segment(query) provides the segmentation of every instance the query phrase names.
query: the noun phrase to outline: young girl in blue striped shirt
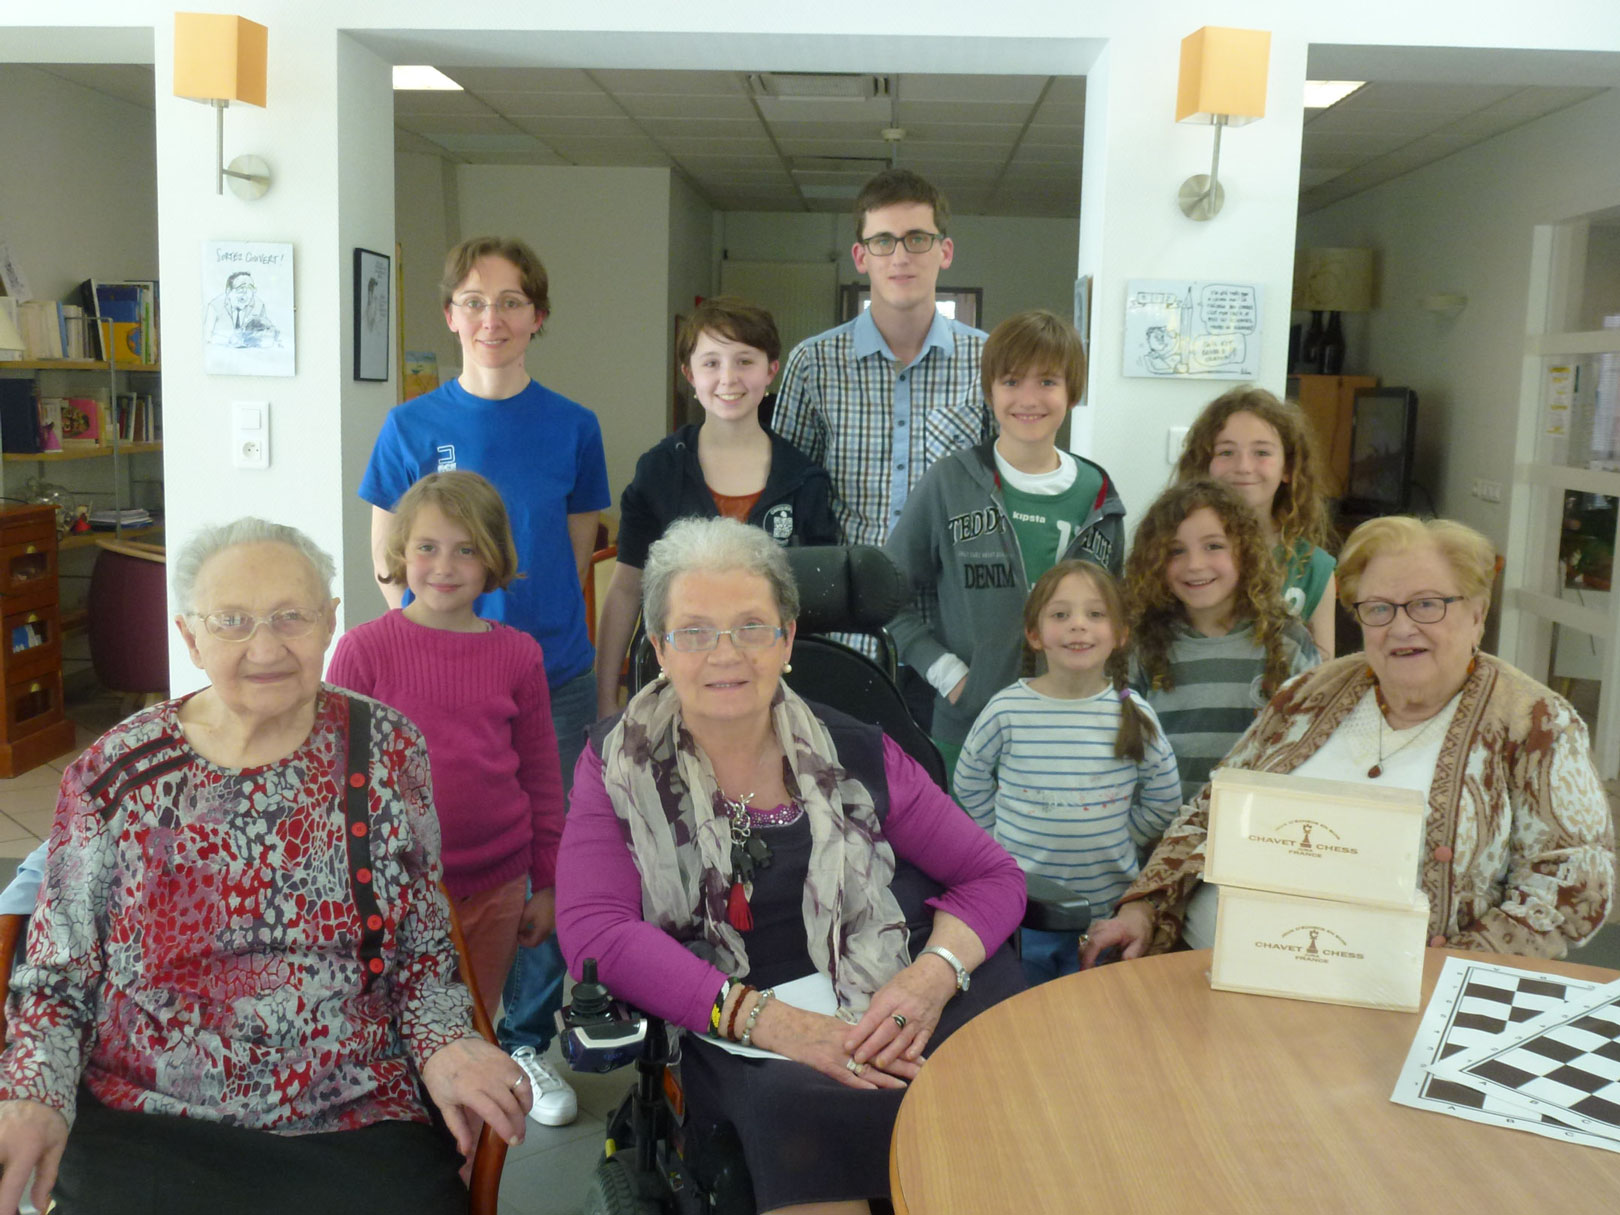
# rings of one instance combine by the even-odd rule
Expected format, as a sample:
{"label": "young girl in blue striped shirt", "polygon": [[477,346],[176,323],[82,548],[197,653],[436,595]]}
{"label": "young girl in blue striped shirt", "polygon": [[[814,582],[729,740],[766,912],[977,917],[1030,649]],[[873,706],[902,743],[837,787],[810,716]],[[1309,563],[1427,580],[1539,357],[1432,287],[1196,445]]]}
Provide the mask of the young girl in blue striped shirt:
{"label": "young girl in blue striped shirt", "polygon": [[[1084,560],[1068,560],[1051,567],[1033,586],[1023,614],[1028,669],[1043,655],[1046,669],[1043,674],[1021,680],[993,696],[971,728],[956,769],[954,789],[958,802],[1029,871],[1059,881],[1090,900],[1096,917],[1105,917],[1136,876],[1140,857],[1152,848],[1181,807],[1176,760],[1151,708],[1126,687],[1125,614],[1121,592],[1105,569]],[[1031,984],[1079,970],[1078,939],[1073,935],[1023,929],[1022,960]]]}

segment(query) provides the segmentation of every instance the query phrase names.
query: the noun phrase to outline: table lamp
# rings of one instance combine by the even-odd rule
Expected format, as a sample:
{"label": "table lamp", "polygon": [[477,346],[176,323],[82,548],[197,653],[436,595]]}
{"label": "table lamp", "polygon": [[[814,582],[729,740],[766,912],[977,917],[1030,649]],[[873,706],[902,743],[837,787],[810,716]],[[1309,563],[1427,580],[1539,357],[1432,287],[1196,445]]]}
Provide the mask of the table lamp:
{"label": "table lamp", "polygon": [[1346,350],[1340,316],[1341,312],[1365,312],[1373,308],[1373,250],[1362,248],[1306,248],[1297,253],[1293,299],[1293,308],[1312,312],[1312,320],[1301,344],[1300,372],[1338,375],[1343,372]]}

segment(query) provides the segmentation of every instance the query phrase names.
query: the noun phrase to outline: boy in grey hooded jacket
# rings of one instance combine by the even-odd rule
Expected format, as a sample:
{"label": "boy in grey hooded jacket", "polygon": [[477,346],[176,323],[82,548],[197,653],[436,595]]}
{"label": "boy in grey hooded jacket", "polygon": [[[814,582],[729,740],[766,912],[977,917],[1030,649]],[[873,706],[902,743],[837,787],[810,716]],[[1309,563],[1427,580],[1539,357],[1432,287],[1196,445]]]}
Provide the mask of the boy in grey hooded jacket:
{"label": "boy in grey hooded jacket", "polygon": [[936,690],[932,734],[951,772],[971,725],[992,695],[1018,678],[1023,638],[1022,611],[1031,584],[1056,561],[1083,557],[1117,574],[1124,560],[1124,506],[1106,472],[1095,463],[1056,449],[1055,436],[1083,384],[1084,360],[1079,338],[1071,326],[1049,312],[1017,314],[999,325],[984,348],[980,377],[1001,429],[998,438],[938,460],[912,492],[885,549],[911,579],[916,598],[889,626],[905,663],[923,673]]}

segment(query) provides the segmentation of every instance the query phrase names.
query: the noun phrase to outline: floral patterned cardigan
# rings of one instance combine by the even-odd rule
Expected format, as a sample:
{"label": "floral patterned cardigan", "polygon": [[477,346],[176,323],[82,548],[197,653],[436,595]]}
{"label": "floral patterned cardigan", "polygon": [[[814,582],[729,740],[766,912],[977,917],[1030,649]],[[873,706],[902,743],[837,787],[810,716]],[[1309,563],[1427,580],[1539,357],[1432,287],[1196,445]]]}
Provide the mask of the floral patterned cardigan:
{"label": "floral patterned cardigan", "polygon": [[[1609,915],[1615,878],[1614,830],[1607,800],[1591,758],[1586,728],[1567,701],[1505,662],[1481,653],[1463,687],[1457,711],[1443,740],[1430,795],[1420,882],[1431,903],[1429,934],[1453,948],[1557,958],[1595,933]],[[1234,747],[1224,766],[1279,773],[1290,773],[1324,745],[1374,683],[1363,656],[1351,654],[1287,682]],[[1144,899],[1157,912],[1148,952],[1166,951],[1179,940],[1185,906],[1203,871],[1210,789],[1207,785],[1170,828],[1121,903]]]}
{"label": "floral patterned cardigan", "polygon": [[[176,699],[135,714],[88,748],[64,773],[42,888],[8,1008],[10,1042],[0,1061],[0,1099],[32,1098],[72,1119],[80,1086],[113,1109],[191,1116],[284,1133],[344,1130],[383,1120],[429,1121],[417,1076],[427,1057],[456,1039],[473,1036],[469,998],[459,979],[439,877],[438,834],[424,745],[414,726],[393,709],[322,685],[312,732],[293,754],[276,763],[236,771],[210,764],[187,745]],[[369,708],[369,738],[353,752],[364,797],[347,804],[351,704]]]}

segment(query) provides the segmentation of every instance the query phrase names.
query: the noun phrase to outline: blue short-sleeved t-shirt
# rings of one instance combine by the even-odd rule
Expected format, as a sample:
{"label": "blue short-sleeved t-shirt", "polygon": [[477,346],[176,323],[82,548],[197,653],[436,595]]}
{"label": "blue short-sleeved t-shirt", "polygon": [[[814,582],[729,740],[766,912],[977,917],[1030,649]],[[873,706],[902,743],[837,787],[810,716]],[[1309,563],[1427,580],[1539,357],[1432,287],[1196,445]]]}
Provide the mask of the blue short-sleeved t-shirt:
{"label": "blue short-sleeved t-shirt", "polygon": [[480,616],[523,629],[541,642],[549,684],[555,686],[589,671],[595,660],[586,627],[581,589],[567,527],[568,515],[604,509],[611,503],[599,420],[590,410],[532,381],[520,394],[502,401],[473,396],[455,380],[389,411],[359,488],[361,499],[389,511],[412,484],[427,473],[459,469],[477,472],[490,480],[501,493],[511,520],[522,576],[505,589],[481,596],[474,608]]}

